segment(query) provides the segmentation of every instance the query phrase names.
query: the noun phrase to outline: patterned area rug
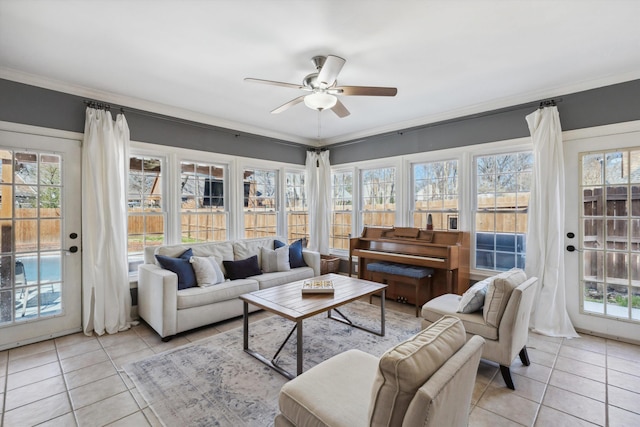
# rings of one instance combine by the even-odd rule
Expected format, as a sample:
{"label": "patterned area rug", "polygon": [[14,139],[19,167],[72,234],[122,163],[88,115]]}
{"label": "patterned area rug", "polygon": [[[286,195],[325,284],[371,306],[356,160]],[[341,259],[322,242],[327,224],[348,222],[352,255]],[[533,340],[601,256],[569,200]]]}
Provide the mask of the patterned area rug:
{"label": "patterned area rug", "polygon": [[[287,379],[242,351],[242,327],[174,349],[125,366],[124,369],[160,420],[167,426],[271,426],[278,409],[278,392]],[[304,320],[304,370],[308,369],[332,356],[352,348],[356,348],[377,356],[420,330],[420,319],[410,315],[386,310],[386,336],[380,337],[327,318],[326,313]],[[276,316],[250,324],[249,347],[271,358],[292,328],[294,323]],[[361,302],[353,302],[339,309],[355,323],[379,330],[380,307]],[[296,343],[295,332],[279,356],[279,364],[290,372],[295,372],[295,353]]]}

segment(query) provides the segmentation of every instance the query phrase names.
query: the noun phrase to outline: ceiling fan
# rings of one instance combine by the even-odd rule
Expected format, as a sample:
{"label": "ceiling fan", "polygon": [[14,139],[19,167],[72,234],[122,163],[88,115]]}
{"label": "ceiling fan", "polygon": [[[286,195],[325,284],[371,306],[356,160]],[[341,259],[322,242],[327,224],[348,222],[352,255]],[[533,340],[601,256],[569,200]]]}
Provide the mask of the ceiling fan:
{"label": "ceiling fan", "polygon": [[253,78],[245,78],[244,81],[279,86],[303,90],[311,93],[293,99],[271,111],[272,115],[280,113],[299,103],[304,102],[307,107],[320,111],[330,109],[341,118],[348,116],[350,112],[336,96],[395,96],[398,88],[390,87],[348,86],[338,86],[336,78],[347,60],[334,55],[325,56],[314,56],[312,60],[316,68],[317,72],[307,75],[301,85]]}

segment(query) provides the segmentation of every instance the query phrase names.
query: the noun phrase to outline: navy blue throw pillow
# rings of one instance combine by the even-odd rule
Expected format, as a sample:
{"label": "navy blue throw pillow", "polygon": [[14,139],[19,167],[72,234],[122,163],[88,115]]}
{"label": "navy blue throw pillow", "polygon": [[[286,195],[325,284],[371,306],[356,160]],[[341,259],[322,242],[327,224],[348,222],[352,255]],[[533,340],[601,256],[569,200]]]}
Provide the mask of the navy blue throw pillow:
{"label": "navy blue throw pillow", "polygon": [[179,290],[197,286],[197,281],[192,267],[189,261],[192,256],[192,250],[190,247],[177,258],[160,255],[154,255],[162,268],[172,271],[178,276],[178,288]]}
{"label": "navy blue throw pillow", "polygon": [[228,278],[231,280],[240,279],[244,279],[248,277],[263,274],[259,267],[257,255],[255,255],[244,260],[232,261],[223,260],[223,264],[227,273]]}
{"label": "navy blue throw pillow", "polygon": [[[290,245],[289,254],[290,268],[306,267],[307,266],[302,255],[303,243],[302,239],[296,241]],[[274,240],[274,249],[281,247],[287,245],[279,240]]]}

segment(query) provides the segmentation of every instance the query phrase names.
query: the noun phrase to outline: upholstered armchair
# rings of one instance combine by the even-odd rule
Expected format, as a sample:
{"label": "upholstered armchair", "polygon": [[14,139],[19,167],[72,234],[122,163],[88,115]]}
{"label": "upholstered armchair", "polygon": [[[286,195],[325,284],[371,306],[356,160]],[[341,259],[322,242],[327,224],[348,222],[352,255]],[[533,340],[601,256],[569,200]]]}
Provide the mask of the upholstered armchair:
{"label": "upholstered armchair", "polygon": [[275,423],[276,427],[307,426],[357,427],[362,426],[467,426],[471,399],[484,340],[478,336],[466,341],[465,331],[462,322],[457,318],[448,316],[437,321],[421,332],[387,351],[379,358],[358,350],[350,350],[333,357],[310,369],[284,385],[280,391],[279,404],[280,413],[276,416]]}
{"label": "upholstered armchair", "polygon": [[[484,306],[480,302],[480,310],[468,313],[459,312],[461,296],[454,294],[445,294],[429,301],[422,307],[423,327],[428,327],[439,320],[443,316],[451,315],[460,318],[465,328],[467,337],[480,336],[486,339],[482,354],[482,358],[499,364],[502,375],[508,388],[516,390],[510,372],[510,365],[518,354],[525,367],[530,364],[526,346],[528,338],[529,321],[538,280],[535,276],[527,279],[522,270],[515,269],[487,279],[489,289],[485,297]],[[474,286],[470,290],[481,290],[482,286]]]}

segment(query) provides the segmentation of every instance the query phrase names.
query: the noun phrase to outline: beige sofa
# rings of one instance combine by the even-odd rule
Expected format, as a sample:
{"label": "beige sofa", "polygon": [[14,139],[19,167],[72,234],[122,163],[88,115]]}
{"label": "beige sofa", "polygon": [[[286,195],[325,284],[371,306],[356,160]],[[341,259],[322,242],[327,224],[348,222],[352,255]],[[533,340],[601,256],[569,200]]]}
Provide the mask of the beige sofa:
{"label": "beige sofa", "polygon": [[[302,255],[307,267],[293,268],[287,271],[276,271],[248,277],[244,279],[229,280],[213,286],[203,287],[197,286],[179,290],[177,273],[161,268],[154,255],[177,257],[191,247],[194,257],[214,257],[223,271],[227,275],[222,261],[232,261],[245,259],[257,254],[259,267],[262,267],[261,258],[261,247],[273,249],[275,240],[286,241],[280,238],[269,237],[263,238],[185,245],[178,245],[151,247],[145,248],[144,263],[138,267],[138,314],[146,322],[166,341],[177,333],[242,315],[244,306],[238,297],[242,294],[320,275],[320,257],[319,253],[303,249]],[[250,306],[250,312],[258,309]]]}

